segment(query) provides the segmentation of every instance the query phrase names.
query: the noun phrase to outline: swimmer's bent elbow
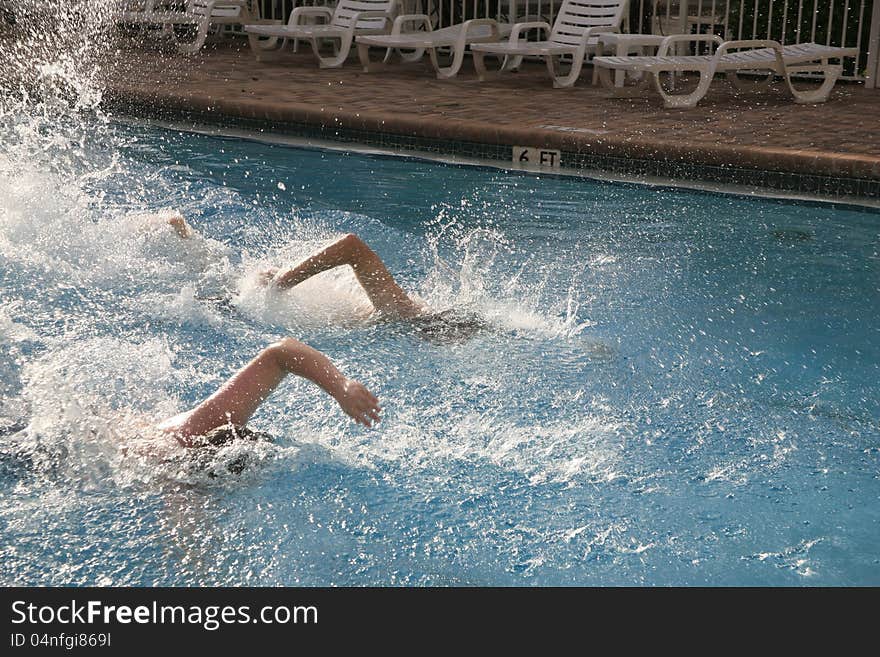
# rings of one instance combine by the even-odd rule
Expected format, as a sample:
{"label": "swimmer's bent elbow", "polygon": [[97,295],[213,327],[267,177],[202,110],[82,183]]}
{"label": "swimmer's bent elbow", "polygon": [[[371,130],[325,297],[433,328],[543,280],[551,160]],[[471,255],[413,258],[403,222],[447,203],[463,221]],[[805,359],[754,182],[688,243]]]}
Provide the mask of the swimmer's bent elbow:
{"label": "swimmer's bent elbow", "polygon": [[353,233],[347,233],[337,242],[340,244],[345,246],[349,251],[353,253],[361,251],[367,244],[357,235]]}
{"label": "swimmer's bent elbow", "polygon": [[289,337],[285,337],[269,346],[263,350],[263,354],[271,359],[281,367],[295,374],[299,373],[296,367],[290,367],[303,358],[308,348],[305,344],[295,339]]}

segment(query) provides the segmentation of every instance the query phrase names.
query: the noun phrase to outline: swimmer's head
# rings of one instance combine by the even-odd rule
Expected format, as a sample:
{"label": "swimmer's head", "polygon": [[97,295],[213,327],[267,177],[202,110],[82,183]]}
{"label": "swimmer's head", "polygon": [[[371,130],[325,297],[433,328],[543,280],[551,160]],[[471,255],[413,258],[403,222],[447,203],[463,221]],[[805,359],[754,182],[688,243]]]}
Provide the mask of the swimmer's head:
{"label": "swimmer's head", "polygon": [[187,223],[182,213],[174,209],[168,209],[160,211],[141,215],[142,214],[133,215],[137,221],[143,221],[143,225],[152,231],[160,230],[167,230],[169,226],[181,239],[186,239],[192,236],[193,231]]}
{"label": "swimmer's head", "polygon": [[[271,442],[272,438],[269,434],[252,430],[244,426],[228,424],[211,430],[194,441],[194,447],[209,448],[215,451],[237,440],[257,441],[262,440]],[[226,464],[226,468],[231,474],[240,475],[248,465],[248,456],[245,452]],[[214,479],[218,474],[209,470],[207,474]]]}
{"label": "swimmer's head", "polygon": [[413,327],[419,336],[428,341],[438,345],[448,345],[464,342],[489,329],[490,325],[481,317],[472,313],[466,313],[453,309],[419,316],[410,320]]}
{"label": "swimmer's head", "polygon": [[240,437],[245,431],[245,427],[239,427],[230,424],[215,428],[200,437],[198,441],[199,446],[206,446],[221,447],[229,444]]}
{"label": "swimmer's head", "polygon": [[263,440],[271,441],[271,437],[263,432],[253,431],[245,426],[241,426],[229,424],[212,429],[198,439],[197,446],[205,446],[222,447],[236,440],[248,440],[252,441]]}

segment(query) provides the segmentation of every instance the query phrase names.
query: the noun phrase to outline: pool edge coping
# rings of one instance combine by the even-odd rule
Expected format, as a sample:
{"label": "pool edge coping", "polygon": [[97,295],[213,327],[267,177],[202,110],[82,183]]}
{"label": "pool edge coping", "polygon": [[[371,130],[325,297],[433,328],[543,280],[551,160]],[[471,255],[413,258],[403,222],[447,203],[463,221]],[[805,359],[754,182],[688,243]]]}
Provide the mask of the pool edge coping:
{"label": "pool edge coping", "polygon": [[512,149],[517,146],[561,151],[564,168],[539,167],[536,172],[575,174],[585,171],[662,179],[675,186],[676,180],[752,187],[778,193],[813,194],[841,202],[880,199],[880,159],[861,155],[717,144],[710,148],[650,139],[640,140],[542,128],[518,128],[457,119],[430,120],[420,117],[351,111],[294,103],[271,103],[242,99],[218,99],[203,95],[146,91],[112,86],[106,90],[102,105],[111,112],[157,119],[183,119],[223,127],[246,127],[280,134],[394,150],[481,158],[506,168],[517,169],[512,160]]}

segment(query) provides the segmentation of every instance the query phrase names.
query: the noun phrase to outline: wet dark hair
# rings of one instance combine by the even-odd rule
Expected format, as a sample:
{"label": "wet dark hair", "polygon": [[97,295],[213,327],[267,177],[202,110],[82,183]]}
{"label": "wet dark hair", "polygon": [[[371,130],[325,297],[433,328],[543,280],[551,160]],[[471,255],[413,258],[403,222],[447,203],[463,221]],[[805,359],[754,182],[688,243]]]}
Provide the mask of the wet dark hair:
{"label": "wet dark hair", "polygon": [[239,439],[254,441],[261,440],[272,440],[271,436],[265,433],[252,430],[245,426],[229,424],[212,429],[201,437],[204,445],[210,445],[216,447],[221,447]]}
{"label": "wet dark hair", "polygon": [[474,313],[467,312],[454,308],[443,311],[422,315],[409,319],[408,322],[418,335],[428,341],[438,345],[445,345],[463,342],[472,338],[478,334],[490,330],[490,325],[485,319]]}
{"label": "wet dark hair", "polygon": [[[263,441],[272,442],[272,437],[264,432],[255,431],[243,426],[228,424],[213,429],[198,438],[195,446],[201,449],[208,448],[215,452],[220,448],[231,443],[236,440]],[[242,454],[226,464],[226,469],[232,474],[238,475],[244,471],[248,464],[249,459],[247,454]],[[207,475],[212,478],[217,478],[217,473],[212,470],[208,470]]]}

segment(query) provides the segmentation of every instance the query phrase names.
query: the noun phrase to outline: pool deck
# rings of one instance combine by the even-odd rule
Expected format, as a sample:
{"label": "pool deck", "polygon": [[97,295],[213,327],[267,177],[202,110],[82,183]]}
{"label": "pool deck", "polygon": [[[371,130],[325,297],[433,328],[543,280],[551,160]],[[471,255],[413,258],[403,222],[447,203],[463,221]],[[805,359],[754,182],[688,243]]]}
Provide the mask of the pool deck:
{"label": "pool deck", "polygon": [[377,145],[376,135],[388,137],[388,147],[481,156],[480,146],[494,147],[495,159],[509,161],[513,145],[562,150],[565,166],[578,153],[578,168],[615,169],[645,176],[692,177],[702,169],[714,171],[715,180],[756,184],[779,189],[797,189],[804,181],[821,195],[880,199],[880,91],[840,82],[827,104],[795,105],[780,85],[739,95],[718,79],[697,109],[667,111],[653,92],[637,98],[615,98],[610,91],[590,84],[590,67],[573,89],[553,89],[543,65],[530,63],[523,70],[480,83],[467,60],[458,79],[437,80],[427,63],[393,64],[380,73],[364,73],[354,56],[340,69],[319,69],[305,44],[297,54],[285,53],[270,62],[257,62],[244,40],[229,39],[189,57],[126,46],[108,77],[107,105],[118,112],[157,118],[194,120],[224,126],[241,125],[278,132]]}

